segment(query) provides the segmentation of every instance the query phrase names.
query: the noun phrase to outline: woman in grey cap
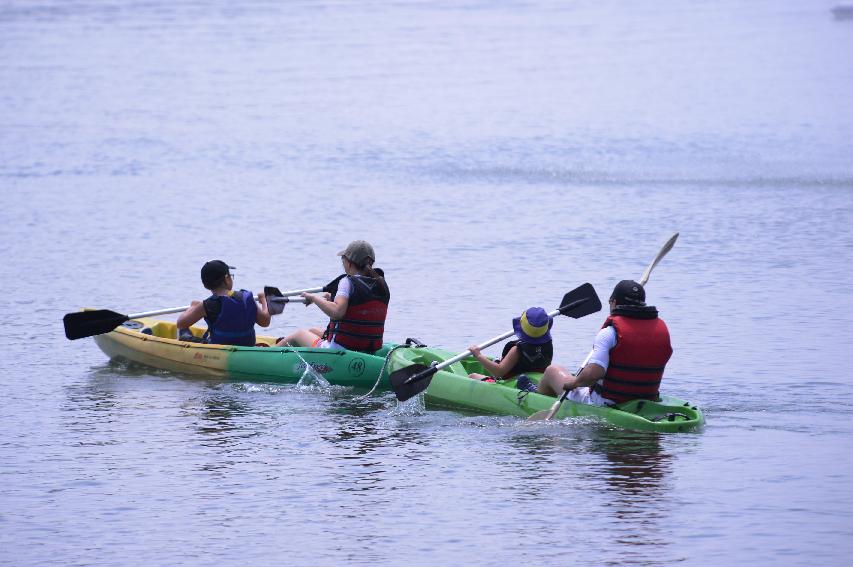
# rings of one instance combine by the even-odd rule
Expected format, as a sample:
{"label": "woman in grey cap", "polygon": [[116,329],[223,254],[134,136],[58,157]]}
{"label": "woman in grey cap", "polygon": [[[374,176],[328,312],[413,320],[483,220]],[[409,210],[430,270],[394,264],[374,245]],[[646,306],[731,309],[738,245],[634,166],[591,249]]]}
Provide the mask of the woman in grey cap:
{"label": "woman in grey cap", "polygon": [[365,240],[355,240],[338,254],[341,258],[346,277],[342,278],[333,297],[329,294],[302,294],[307,300],[306,305],[314,304],[331,319],[324,332],[317,328],[301,329],[278,341],[278,345],[326,348],[342,348],[372,353],[382,347],[384,327],[390,296],[389,289],[382,274],[374,268],[375,254],[373,247]]}

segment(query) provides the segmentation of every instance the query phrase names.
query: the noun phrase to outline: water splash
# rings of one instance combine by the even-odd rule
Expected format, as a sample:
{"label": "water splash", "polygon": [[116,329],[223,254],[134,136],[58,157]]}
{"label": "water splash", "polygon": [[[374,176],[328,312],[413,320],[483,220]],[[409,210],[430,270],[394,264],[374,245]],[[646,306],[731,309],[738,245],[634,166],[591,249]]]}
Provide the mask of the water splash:
{"label": "water splash", "polygon": [[294,351],[303,363],[303,372],[296,384],[296,388],[300,390],[330,392],[332,388],[331,384],[304,359],[298,351]]}
{"label": "water splash", "polygon": [[405,401],[398,401],[396,405],[390,410],[389,415],[397,417],[402,416],[412,416],[424,414],[426,410],[424,399],[424,395],[420,394]]}

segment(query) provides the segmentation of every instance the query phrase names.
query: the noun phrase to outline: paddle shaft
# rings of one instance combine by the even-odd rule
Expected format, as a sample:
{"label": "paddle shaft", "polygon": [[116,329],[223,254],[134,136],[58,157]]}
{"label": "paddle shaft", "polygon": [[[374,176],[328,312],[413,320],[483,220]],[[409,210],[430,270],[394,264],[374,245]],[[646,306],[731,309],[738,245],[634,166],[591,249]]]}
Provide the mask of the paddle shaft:
{"label": "paddle shaft", "polygon": [[[409,378],[405,383],[409,383],[421,379],[468,357],[473,353],[469,350],[467,350],[435,366],[429,368],[429,372],[419,373]],[[478,349],[483,349],[493,345],[513,335],[516,331],[512,330],[493,338],[477,346]],[[561,313],[560,308],[546,314],[550,317],[555,317]]]}
{"label": "paddle shaft", "polygon": [[324,287],[319,287],[309,288],[298,290],[294,290],[286,291],[281,293],[280,297],[285,297],[299,295],[302,293],[315,293],[323,291]]}
{"label": "paddle shaft", "polygon": [[309,300],[307,298],[299,297],[275,297],[271,298],[267,298],[267,302],[280,303],[287,303],[291,302],[307,304]]}
{"label": "paddle shaft", "polygon": [[[128,320],[161,315],[177,313],[185,311],[192,306],[184,306],[157,310],[126,315]],[[269,299],[278,303],[297,302],[306,303],[305,298],[290,298],[289,295],[297,295],[303,292],[319,292],[323,288],[312,288],[310,289],[284,292],[282,296]],[[253,298],[258,299],[257,294]]]}
{"label": "paddle shaft", "polygon": [[[571,390],[564,390],[563,394],[559,398],[558,400],[554,402],[543,419],[546,420],[550,420],[557,412],[562,404],[567,398]],[[578,373],[586,366],[594,351],[590,351],[581,365],[578,371]],[[542,416],[537,416],[534,414],[529,418],[537,419]]]}
{"label": "paddle shaft", "polygon": [[[105,309],[97,310],[85,310],[66,314],[63,318],[63,322],[66,338],[74,340],[110,332],[120,325],[132,319],[138,319],[152,316],[184,312],[193,306],[190,305],[129,314],[126,315]],[[272,295],[267,294],[273,303],[285,303],[290,301],[308,303],[304,298],[286,299],[290,296],[295,296],[308,292],[316,292],[323,291],[324,287],[316,287],[282,292],[276,290],[276,294]],[[254,295],[254,299],[258,300],[258,295]]]}

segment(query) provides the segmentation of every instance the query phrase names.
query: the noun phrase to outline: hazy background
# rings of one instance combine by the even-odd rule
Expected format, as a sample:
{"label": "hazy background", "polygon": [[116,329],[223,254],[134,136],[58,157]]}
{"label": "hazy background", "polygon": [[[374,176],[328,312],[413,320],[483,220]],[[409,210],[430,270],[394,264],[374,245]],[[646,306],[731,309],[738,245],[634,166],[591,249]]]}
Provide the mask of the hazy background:
{"label": "hazy background", "polygon": [[[9,295],[1,312],[0,565],[403,564],[664,564],[843,565],[853,550],[851,470],[851,264],[853,251],[853,20],[834,20],[829,1],[512,2],[4,1],[0,7],[0,267]],[[197,274],[204,261],[219,257],[238,267],[236,285],[259,291],[265,283],[291,289],[325,284],[341,270],[335,253],[357,237],[372,241],[393,293],[386,338],[398,342],[411,335],[458,351],[505,331],[525,306],[555,307],[565,292],[589,280],[605,300],[616,281],[639,275],[674,231],[682,235],[647,287],[670,327],[675,347],[663,390],[702,406],[709,421],[696,435],[640,435],[581,420],[529,427],[516,419],[400,410],[390,393],[359,402],[354,391],[269,384],[218,383],[108,361],[91,340],[65,341],[61,315],[87,305],[131,312],[184,305],[205,295]],[[556,358],[571,367],[582,359],[604,314],[554,324]],[[323,322],[315,308],[290,307],[273,322],[273,335]]]}

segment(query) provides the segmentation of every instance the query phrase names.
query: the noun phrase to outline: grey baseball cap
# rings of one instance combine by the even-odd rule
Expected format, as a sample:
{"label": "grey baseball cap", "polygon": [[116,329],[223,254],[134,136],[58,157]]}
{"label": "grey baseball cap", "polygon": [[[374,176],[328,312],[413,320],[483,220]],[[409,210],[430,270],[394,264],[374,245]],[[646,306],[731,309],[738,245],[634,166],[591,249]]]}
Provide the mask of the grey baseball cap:
{"label": "grey baseball cap", "polygon": [[364,267],[368,263],[367,261],[368,257],[372,263],[376,259],[374,250],[370,243],[364,240],[355,240],[348,245],[345,250],[339,252],[337,255],[342,256],[346,258],[360,267]]}

